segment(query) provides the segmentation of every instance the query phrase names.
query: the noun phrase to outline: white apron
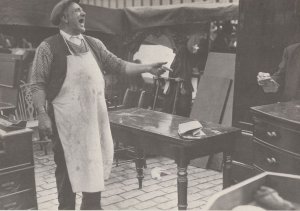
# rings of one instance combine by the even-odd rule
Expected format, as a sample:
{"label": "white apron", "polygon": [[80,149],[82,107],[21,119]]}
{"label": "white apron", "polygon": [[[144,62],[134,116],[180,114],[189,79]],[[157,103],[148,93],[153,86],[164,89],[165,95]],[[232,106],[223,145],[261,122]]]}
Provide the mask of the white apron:
{"label": "white apron", "polygon": [[73,192],[96,192],[104,190],[104,180],[108,178],[111,170],[113,158],[113,144],[104,93],[104,80],[100,69],[90,49],[87,53],[76,55],[71,51],[67,43],[65,42],[69,49],[72,55],[67,56],[67,72],[65,80],[61,89],[58,95],[53,101],[54,110],[56,123],[59,135],[63,148],[68,172]]}

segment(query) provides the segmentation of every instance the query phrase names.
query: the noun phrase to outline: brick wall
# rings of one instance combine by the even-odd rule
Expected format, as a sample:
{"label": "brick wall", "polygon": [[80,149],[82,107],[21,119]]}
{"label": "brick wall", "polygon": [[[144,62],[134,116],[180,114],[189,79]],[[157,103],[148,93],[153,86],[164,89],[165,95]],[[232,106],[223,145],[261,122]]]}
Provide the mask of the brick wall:
{"label": "brick wall", "polygon": [[135,7],[138,6],[149,6],[168,5],[172,4],[191,3],[235,3],[239,1],[237,0],[80,0],[81,3],[84,4],[94,5],[99,6],[113,8]]}

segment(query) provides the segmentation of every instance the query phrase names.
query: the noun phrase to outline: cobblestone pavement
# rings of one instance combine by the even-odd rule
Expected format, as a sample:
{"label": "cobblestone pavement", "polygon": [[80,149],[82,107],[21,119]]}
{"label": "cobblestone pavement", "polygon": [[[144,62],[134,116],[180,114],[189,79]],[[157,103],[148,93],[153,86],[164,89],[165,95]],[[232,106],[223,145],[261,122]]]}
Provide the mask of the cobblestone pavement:
{"label": "cobblestone pavement", "polygon": [[[164,157],[147,158],[147,169],[144,170],[143,188],[138,190],[138,184],[136,176],[135,165],[132,163],[123,164],[113,168],[110,178],[106,184],[106,189],[102,194],[102,198],[101,203],[103,208],[107,210],[177,210],[177,169],[174,161]],[[58,205],[55,178],[54,174],[55,170],[55,164],[53,160],[53,153],[48,150],[49,154],[45,155],[43,151],[38,150],[36,146],[34,151],[35,165],[35,170],[37,194],[38,206],[39,210],[57,210]],[[188,210],[197,210],[201,209],[212,195],[222,189],[222,173],[189,166],[188,171]],[[164,176],[159,180],[152,179],[150,171],[155,167],[160,167],[166,170],[169,174]],[[81,195],[78,193],[76,203],[76,209],[80,209]]]}

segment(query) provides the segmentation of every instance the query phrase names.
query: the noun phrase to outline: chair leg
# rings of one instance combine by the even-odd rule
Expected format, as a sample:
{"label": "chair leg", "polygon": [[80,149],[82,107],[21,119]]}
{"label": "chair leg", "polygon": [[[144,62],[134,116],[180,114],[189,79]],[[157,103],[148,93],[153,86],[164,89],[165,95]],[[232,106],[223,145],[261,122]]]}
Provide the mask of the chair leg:
{"label": "chair leg", "polygon": [[43,148],[45,155],[48,155],[47,147],[48,143],[43,143],[42,146],[43,144]]}
{"label": "chair leg", "polygon": [[144,156],[144,164],[143,165],[146,170],[147,168],[146,158]]}
{"label": "chair leg", "polygon": [[116,140],[115,144],[116,142],[115,149],[115,153],[116,151],[115,156],[116,165],[118,168],[119,164],[119,156],[118,152],[119,146],[119,141]]}

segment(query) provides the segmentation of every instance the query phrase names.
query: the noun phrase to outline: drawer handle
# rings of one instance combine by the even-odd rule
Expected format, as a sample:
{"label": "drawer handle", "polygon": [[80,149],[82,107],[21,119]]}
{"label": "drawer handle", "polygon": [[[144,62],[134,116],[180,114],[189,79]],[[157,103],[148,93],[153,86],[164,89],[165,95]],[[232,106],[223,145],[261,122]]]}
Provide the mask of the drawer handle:
{"label": "drawer handle", "polygon": [[272,165],[277,164],[277,160],[273,157],[271,158],[267,158],[267,162]]}
{"label": "drawer handle", "polygon": [[267,134],[269,137],[277,137],[277,133],[274,131],[268,131]]}

